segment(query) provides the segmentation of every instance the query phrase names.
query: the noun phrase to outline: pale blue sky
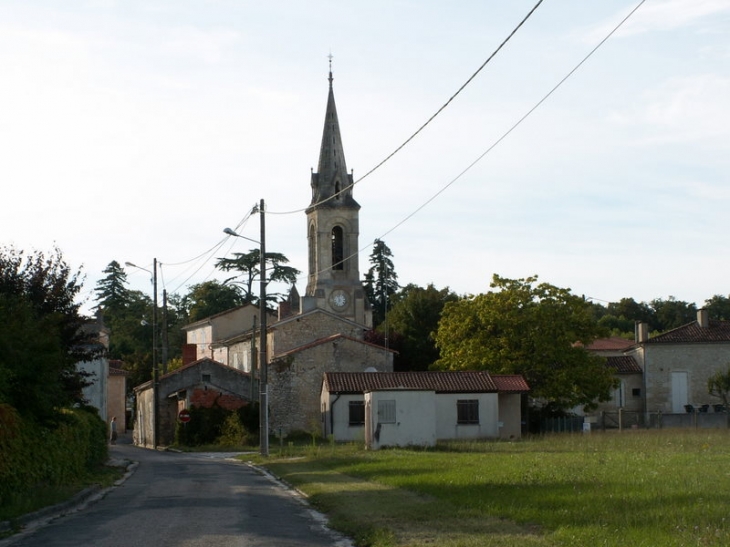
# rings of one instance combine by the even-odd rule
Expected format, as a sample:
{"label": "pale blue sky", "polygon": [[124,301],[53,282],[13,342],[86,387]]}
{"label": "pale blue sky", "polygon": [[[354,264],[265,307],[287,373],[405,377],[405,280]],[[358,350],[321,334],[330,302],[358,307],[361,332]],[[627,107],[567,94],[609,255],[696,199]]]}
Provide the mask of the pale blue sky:
{"label": "pale blue sky", "polygon": [[[213,258],[250,248],[241,240],[229,240],[211,254],[204,254],[224,240],[223,227],[235,227],[259,199],[267,200],[267,249],[285,253],[300,270],[306,269],[306,225],[304,213],[274,214],[305,209],[310,200],[310,170],[317,163],[327,91],[328,54],[332,52],[335,92],[347,163],[358,179],[380,162],[448,100],[532,8],[536,1],[338,1],[66,2],[6,0],[0,4],[0,169],[4,204],[0,222],[0,244],[45,251],[57,243],[71,266],[85,268],[87,297],[111,259],[148,267],[158,257],[167,290],[183,292],[186,285],[215,277]],[[599,300],[677,298],[700,304],[714,294],[730,294],[730,183],[730,3],[724,0],[650,0],[534,113],[435,200],[396,229],[392,229],[466,169],[580,62],[639,2],[620,0],[600,2],[546,0],[503,50],[421,135],[353,190],[360,205],[361,273],[368,268],[369,243],[382,235],[392,250],[400,282],[451,288],[461,294],[486,291],[493,272],[511,278],[537,274],[543,280]],[[129,271],[132,287],[149,291],[146,273]],[[240,229],[247,236],[258,239],[258,216]]]}

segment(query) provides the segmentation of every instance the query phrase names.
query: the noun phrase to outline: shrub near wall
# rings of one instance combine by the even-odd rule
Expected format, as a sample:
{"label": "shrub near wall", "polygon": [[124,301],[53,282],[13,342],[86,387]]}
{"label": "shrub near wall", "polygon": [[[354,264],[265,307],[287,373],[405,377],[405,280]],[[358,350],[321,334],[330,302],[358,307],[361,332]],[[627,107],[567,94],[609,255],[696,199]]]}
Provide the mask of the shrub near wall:
{"label": "shrub near wall", "polygon": [[94,409],[61,410],[57,427],[50,429],[21,418],[12,406],[0,403],[0,506],[4,505],[11,495],[19,495],[43,485],[55,486],[73,484],[81,479],[91,470],[104,464],[108,457],[106,426]]}

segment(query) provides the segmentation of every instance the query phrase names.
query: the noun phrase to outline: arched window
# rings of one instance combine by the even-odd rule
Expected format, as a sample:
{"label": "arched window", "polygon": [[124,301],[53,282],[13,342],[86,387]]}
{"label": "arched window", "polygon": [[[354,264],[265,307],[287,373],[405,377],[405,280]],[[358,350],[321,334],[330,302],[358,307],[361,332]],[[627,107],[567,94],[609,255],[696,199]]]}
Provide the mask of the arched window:
{"label": "arched window", "polygon": [[335,183],[335,198],[338,199],[340,198],[341,185],[339,180],[338,179]]}
{"label": "arched window", "polygon": [[311,276],[316,273],[316,235],[314,223],[310,225],[309,234],[309,275]]}
{"label": "arched window", "polygon": [[344,266],[343,262],[344,258],[343,237],[343,229],[339,226],[335,226],[332,230],[332,270],[343,270]]}

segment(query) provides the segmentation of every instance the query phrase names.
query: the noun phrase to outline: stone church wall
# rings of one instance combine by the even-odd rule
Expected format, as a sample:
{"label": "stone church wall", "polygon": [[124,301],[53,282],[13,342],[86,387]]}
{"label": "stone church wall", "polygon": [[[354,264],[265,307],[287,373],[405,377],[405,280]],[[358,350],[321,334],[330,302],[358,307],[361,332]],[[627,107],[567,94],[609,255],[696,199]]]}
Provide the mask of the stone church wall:
{"label": "stone church wall", "polygon": [[272,355],[281,354],[303,346],[334,333],[339,333],[358,340],[362,340],[366,329],[362,326],[338,318],[323,312],[315,312],[289,321],[276,326],[275,335],[269,337],[269,347]]}
{"label": "stone church wall", "polygon": [[320,396],[324,372],[362,372],[371,366],[382,372],[392,372],[392,353],[382,348],[359,342],[338,337],[335,341],[322,343],[292,355],[273,361],[269,366],[268,373],[270,417],[269,422],[272,433],[276,435],[287,434],[293,431],[321,432]]}

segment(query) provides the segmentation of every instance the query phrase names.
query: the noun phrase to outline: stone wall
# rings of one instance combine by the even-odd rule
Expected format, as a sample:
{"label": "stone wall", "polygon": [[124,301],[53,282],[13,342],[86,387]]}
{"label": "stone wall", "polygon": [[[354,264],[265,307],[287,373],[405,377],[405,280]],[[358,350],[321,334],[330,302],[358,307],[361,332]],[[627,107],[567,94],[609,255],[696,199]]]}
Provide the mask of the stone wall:
{"label": "stone wall", "polygon": [[271,362],[268,369],[268,382],[270,417],[269,422],[272,433],[276,435],[285,434],[295,431],[314,431],[318,433],[322,430],[322,414],[320,410],[320,397],[324,372],[362,372],[371,367],[381,372],[392,372],[392,353],[373,345],[344,338],[338,338],[333,341],[318,344],[296,353]]}

